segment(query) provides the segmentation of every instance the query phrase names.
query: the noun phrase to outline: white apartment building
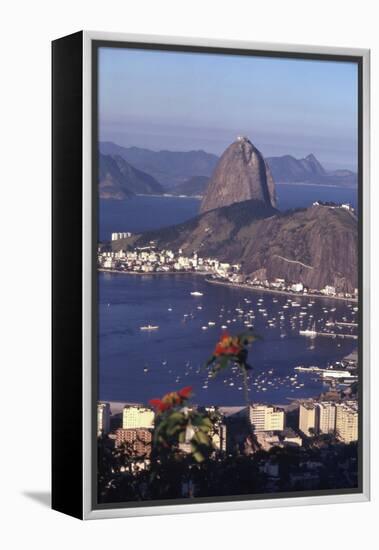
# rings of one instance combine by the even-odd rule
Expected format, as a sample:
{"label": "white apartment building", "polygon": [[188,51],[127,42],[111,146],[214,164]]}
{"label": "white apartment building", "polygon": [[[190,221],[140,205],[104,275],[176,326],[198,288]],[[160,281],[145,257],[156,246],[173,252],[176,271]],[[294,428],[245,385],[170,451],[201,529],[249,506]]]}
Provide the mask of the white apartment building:
{"label": "white apartment building", "polygon": [[345,402],[347,403],[336,404],[336,431],[337,435],[342,442],[348,443],[358,440],[358,407],[356,402]]}
{"label": "white apartment building", "polygon": [[332,296],[336,294],[336,289],[335,287],[330,285],[326,285],[321,291],[323,294],[328,295],[332,295]]}
{"label": "white apartment building", "polygon": [[148,429],[153,427],[154,423],[154,412],[150,409],[145,408],[137,406],[125,406],[123,410],[122,427],[123,429],[142,428]]}
{"label": "white apartment building", "polygon": [[291,290],[294,292],[302,292],[304,289],[304,285],[301,283],[295,283],[291,285]]}
{"label": "white apartment building", "polygon": [[103,263],[103,267],[106,269],[114,269],[116,265],[116,263],[111,257],[107,257],[104,261]]}
{"label": "white apartment building", "polygon": [[302,433],[308,437],[314,434],[317,430],[317,422],[316,407],[313,402],[305,402],[300,404],[299,411],[299,428]]}
{"label": "white apartment building", "polygon": [[336,407],[334,403],[328,402],[321,402],[316,404],[317,408],[318,424],[317,428],[319,433],[323,434],[334,433],[336,425]]}
{"label": "white apartment building", "polygon": [[268,431],[282,431],[284,428],[284,411],[275,408],[271,406],[263,405],[252,405],[248,407],[248,417],[250,422],[253,427],[255,432]]}
{"label": "white apartment building", "polygon": [[129,232],[115,232],[111,234],[111,237],[112,241],[118,240],[120,239],[127,238],[131,236],[131,233]]}
{"label": "white apartment building", "polygon": [[97,436],[104,435],[108,434],[110,430],[110,403],[97,403]]}

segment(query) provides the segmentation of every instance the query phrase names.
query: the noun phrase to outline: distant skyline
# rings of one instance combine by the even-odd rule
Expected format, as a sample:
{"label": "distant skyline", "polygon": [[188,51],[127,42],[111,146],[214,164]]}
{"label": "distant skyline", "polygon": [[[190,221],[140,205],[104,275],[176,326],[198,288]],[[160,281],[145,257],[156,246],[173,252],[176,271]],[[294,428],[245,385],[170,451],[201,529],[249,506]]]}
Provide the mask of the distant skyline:
{"label": "distant skyline", "polygon": [[320,61],[175,52],[166,52],[106,47],[99,50],[99,140],[110,141],[127,147],[134,146],[157,150],[165,149],[175,151],[202,150],[220,155],[238,135],[247,135],[266,157],[288,154],[301,158],[313,153],[327,169],[342,168],[357,170],[357,132],[358,106],[357,65],[348,62]]}

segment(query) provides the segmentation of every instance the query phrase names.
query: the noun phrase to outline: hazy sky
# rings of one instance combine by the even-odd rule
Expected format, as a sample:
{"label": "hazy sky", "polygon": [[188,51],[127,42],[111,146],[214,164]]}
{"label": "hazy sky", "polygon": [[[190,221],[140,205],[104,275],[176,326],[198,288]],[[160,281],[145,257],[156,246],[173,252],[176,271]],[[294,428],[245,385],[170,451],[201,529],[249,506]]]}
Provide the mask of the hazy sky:
{"label": "hazy sky", "polygon": [[110,48],[101,48],[99,52],[99,123],[100,139],[115,142],[121,145],[144,147],[156,150],[205,150],[219,155],[239,135],[247,135],[265,156],[289,154],[299,158],[313,152],[327,168],[357,168],[357,68],[354,63],[206,54],[166,52]]}

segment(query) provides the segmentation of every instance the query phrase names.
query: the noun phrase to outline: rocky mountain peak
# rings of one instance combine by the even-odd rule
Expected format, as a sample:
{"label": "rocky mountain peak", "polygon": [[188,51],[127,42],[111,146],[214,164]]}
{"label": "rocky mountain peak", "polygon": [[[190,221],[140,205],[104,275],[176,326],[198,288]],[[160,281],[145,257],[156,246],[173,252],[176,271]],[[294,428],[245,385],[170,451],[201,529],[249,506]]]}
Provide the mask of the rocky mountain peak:
{"label": "rocky mountain peak", "polygon": [[211,178],[202,202],[200,211],[204,212],[235,203],[253,199],[260,201],[264,204],[276,207],[275,186],[269,167],[260,152],[247,137],[239,136],[225,151],[218,162]]}
{"label": "rocky mountain peak", "polygon": [[308,170],[316,174],[323,175],[326,173],[325,170],[313,153],[312,153],[305,157],[304,161]]}

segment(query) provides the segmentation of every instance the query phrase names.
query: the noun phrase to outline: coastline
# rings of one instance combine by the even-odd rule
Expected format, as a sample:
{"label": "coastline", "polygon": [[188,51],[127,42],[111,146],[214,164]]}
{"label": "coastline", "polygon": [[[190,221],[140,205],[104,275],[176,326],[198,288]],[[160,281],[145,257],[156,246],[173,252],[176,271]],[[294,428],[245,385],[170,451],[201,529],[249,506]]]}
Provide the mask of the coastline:
{"label": "coastline", "polygon": [[[354,298],[350,298],[334,296],[327,296],[316,294],[309,294],[305,295],[288,291],[265,288],[265,287],[252,286],[241,283],[231,283],[226,281],[222,281],[218,279],[212,279],[206,278],[205,281],[210,284],[216,284],[249,291],[262,292],[290,296],[297,298],[311,298],[327,300],[331,299],[336,300],[354,303],[358,303],[358,300]],[[209,272],[204,272],[194,271],[190,272],[186,271],[181,271],[143,272],[137,272],[121,270],[98,268],[98,272],[102,272],[115,274],[119,274],[143,276],[179,275],[209,276]]]}
{"label": "coastline", "polygon": [[333,296],[327,296],[316,294],[301,294],[288,291],[279,290],[262,287],[246,285],[242,283],[232,283],[215,279],[206,279],[206,283],[228,286],[233,288],[234,287],[245,290],[264,292],[283,295],[292,296],[296,298],[311,298],[329,300],[327,299],[339,300],[347,302],[358,303],[358,299]]}
{"label": "coastline", "polygon": [[177,195],[168,193],[156,194],[146,194],[136,193],[135,196],[142,197],[166,198],[185,199],[194,199],[201,200],[203,196],[197,195]]}
{"label": "coastline", "polygon": [[[323,183],[301,182],[282,182],[278,181],[274,184],[281,186],[311,187],[322,188],[336,189],[343,190],[357,190],[357,185],[352,184],[346,185],[335,183],[331,184]],[[160,194],[146,194],[136,193],[136,196],[164,198],[192,199],[202,200],[203,195],[183,195],[185,194],[178,195],[167,192]]]}
{"label": "coastline", "polygon": [[285,186],[288,185],[302,187],[316,187],[333,188],[342,189],[340,190],[348,189],[353,190],[357,188],[357,185],[353,185],[333,184],[320,183],[302,182],[275,182],[276,185],[281,185]]}
{"label": "coastline", "polygon": [[98,272],[105,272],[115,274],[137,275],[138,276],[150,276],[173,275],[196,275],[205,276],[209,275],[209,272],[198,272],[176,271],[172,271],[138,272],[122,270],[111,269],[107,268],[97,268]]}

